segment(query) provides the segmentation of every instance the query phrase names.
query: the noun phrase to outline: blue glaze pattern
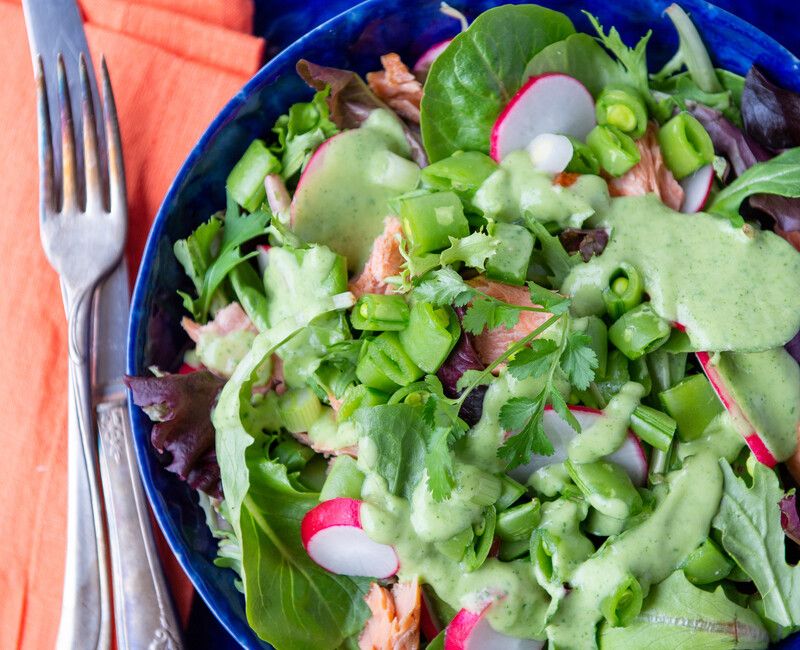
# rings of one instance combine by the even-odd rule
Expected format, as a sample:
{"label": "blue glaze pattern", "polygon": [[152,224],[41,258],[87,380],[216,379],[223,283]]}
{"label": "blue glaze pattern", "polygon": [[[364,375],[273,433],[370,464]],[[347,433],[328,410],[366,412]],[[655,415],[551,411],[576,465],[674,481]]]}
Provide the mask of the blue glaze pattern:
{"label": "blue glaze pattern", "polygon": [[[363,73],[379,67],[378,56],[389,51],[398,51],[406,61],[412,61],[429,46],[454,34],[457,23],[439,13],[439,0],[369,0],[321,25],[276,56],[249,81],[223,109],[188,156],[168,192],[152,227],[135,287],[128,338],[128,373],[142,376],[153,363],[165,369],[176,369],[187,342],[179,326],[182,307],[174,292],[189,285],[172,253],[172,244],[187,235],[212,213],[225,206],[224,185],[228,172],[254,137],[266,136],[274,120],[293,102],[306,99],[312,94],[294,72],[295,62],[302,57],[321,64],[353,69]],[[234,588],[232,572],[213,566],[216,544],[206,528],[193,491],[163,468],[149,443],[151,423],[141,410],[132,406],[131,419],[143,481],[158,522],[181,565],[192,580],[198,592],[234,638],[247,648],[269,648],[247,626],[242,595]],[[800,91],[800,61],[775,41],[725,11],[699,0],[686,0],[680,4],[692,13],[718,65],[743,74],[753,61],[760,64],[785,85]],[[669,0],[606,2],[598,0],[545,0],[541,3],[569,14],[580,30],[589,27],[580,10],[585,8],[598,16],[604,26],[616,26],[628,42],[633,42],[652,27],[651,66],[659,65],[674,51],[675,37],[670,23],[661,16]],[[472,18],[486,9],[501,3],[490,0],[455,0],[451,3]],[[348,1],[332,0],[316,19],[347,8]],[[306,15],[322,3],[302,3]],[[800,647],[800,641],[784,643],[783,648]]]}

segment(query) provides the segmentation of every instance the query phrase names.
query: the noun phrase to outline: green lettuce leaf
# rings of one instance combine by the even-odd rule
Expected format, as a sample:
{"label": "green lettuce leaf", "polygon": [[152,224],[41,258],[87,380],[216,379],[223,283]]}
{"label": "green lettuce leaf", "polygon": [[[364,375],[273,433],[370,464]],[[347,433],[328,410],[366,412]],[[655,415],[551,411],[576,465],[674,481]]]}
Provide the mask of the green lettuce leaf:
{"label": "green lettuce leaf", "polygon": [[755,463],[752,487],[748,488],[743,480],[735,476],[729,464],[721,459],[721,465],[724,477],[724,491],[719,511],[712,525],[721,532],[721,541],[726,551],[753,580],[762,597],[766,617],[783,626],[800,626],[800,566],[791,567],[786,563],[784,540],[779,503],[784,495],[774,471],[759,463]]}
{"label": "green lettuce leaf", "polygon": [[424,144],[431,163],[444,158],[459,150],[488,153],[490,132],[495,121],[503,108],[524,83],[526,64],[544,47],[567,37],[575,32],[572,22],[563,14],[536,5],[507,5],[488,10],[480,15],[465,32],[459,34],[433,64],[426,80],[421,107],[421,129]]}
{"label": "green lettuce leaf", "polygon": [[686,578],[683,571],[679,570],[670,575],[666,580],[653,587],[643,605],[641,612],[631,624],[625,627],[613,627],[604,623],[599,636],[599,648],[619,650],[672,650],[676,648],[691,648],[695,650],[731,650],[735,649],[758,650],[768,647],[769,637],[757,613],[729,601],[720,586],[713,592],[705,591],[691,584]]}
{"label": "green lettuce leaf", "polygon": [[251,390],[259,365],[283,343],[298,333],[316,317],[334,310],[333,300],[311,300],[305,308],[257,336],[251,349],[223,389],[212,417],[216,432],[216,447],[231,524],[241,547],[241,574],[249,624],[261,638],[280,648],[310,647],[320,649],[337,648],[363,627],[368,611],[363,599],[370,581],[334,575],[317,566],[303,550],[300,538],[300,524],[306,512],[319,502],[317,492],[303,491],[289,480],[285,466],[266,457],[261,434],[248,431],[244,423],[249,414]]}
{"label": "green lettuce leaf", "polygon": [[474,232],[466,237],[458,238],[450,237],[450,246],[440,254],[440,265],[451,265],[457,262],[462,262],[467,266],[483,272],[486,260],[495,254],[500,243],[499,239],[483,232]]}

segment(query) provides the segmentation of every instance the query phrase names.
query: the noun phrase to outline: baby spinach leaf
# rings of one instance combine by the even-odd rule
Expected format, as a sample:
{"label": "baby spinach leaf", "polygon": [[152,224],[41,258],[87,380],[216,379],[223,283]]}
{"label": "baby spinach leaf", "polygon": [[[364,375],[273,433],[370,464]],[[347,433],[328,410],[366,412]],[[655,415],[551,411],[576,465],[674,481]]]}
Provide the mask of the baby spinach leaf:
{"label": "baby spinach leaf", "polygon": [[466,31],[458,35],[433,64],[426,80],[421,107],[421,125],[423,141],[429,158],[432,162],[445,158],[458,150],[488,152],[490,131],[498,115],[524,82],[527,63],[546,46],[561,40],[575,32],[572,22],[563,14],[536,5],[506,5],[488,10],[479,16]]}

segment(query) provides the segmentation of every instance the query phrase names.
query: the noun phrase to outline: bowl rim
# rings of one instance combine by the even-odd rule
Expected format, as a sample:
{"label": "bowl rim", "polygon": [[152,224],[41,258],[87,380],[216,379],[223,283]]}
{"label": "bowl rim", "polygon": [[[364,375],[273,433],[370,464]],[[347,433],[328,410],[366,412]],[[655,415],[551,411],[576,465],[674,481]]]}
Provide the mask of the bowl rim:
{"label": "bowl rim", "polygon": [[[352,12],[368,12],[370,6],[380,7],[386,0],[364,0],[339,13],[302,35],[271,59],[265,62],[222,108],[194,145],[178,170],[166,193],[152,222],[142,254],[133,290],[126,340],[126,372],[133,375],[137,370],[137,352],[136,343],[144,323],[145,305],[149,293],[147,283],[166,224],[168,215],[180,190],[194,166],[205,154],[208,147],[247,99],[287,64],[292,65],[305,45],[322,33],[333,29]],[[191,557],[193,551],[184,543],[180,530],[159,502],[161,495],[154,482],[151,461],[149,457],[149,436],[139,436],[136,413],[138,409],[130,398],[128,411],[139,472],[154,516],[164,537],[181,568],[209,609],[230,635],[243,646],[252,639],[257,639],[262,647],[272,647],[268,642],[258,639],[251,627],[232,612],[220,611],[213,599],[214,586],[202,577],[195,569]],[[747,21],[707,0],[678,0],[681,5],[699,7],[719,15],[734,25],[741,34],[760,41],[789,61],[800,73],[800,59],[778,41]],[[523,1],[512,0],[513,4],[527,4]],[[536,4],[535,0],[530,0],[526,3]]]}

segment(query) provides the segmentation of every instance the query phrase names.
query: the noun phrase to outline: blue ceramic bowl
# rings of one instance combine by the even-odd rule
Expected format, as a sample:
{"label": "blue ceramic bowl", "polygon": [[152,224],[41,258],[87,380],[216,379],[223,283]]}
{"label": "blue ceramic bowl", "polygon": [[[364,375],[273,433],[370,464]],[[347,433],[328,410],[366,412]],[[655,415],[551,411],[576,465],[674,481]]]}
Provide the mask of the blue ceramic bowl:
{"label": "blue ceramic bowl", "polygon": [[[224,185],[228,173],[253,138],[265,135],[272,123],[291,103],[309,98],[311,92],[293,71],[298,58],[365,73],[379,67],[378,56],[394,50],[411,63],[429,46],[454,34],[456,23],[438,12],[439,0],[368,0],[322,24],[271,60],[222,110],[187,158],[165,198],[149,236],[134,293],[128,343],[128,373],[143,376],[152,363],[167,369],[176,369],[187,341],[179,326],[181,306],[175,291],[188,285],[172,253],[173,242],[188,235],[200,222],[225,205]],[[179,561],[210,608],[237,641],[248,648],[267,648],[247,626],[242,595],[233,587],[233,573],[213,566],[216,544],[206,528],[193,491],[163,468],[149,444],[151,425],[146,415],[134,406],[131,416],[142,477],[158,522]],[[691,13],[718,65],[743,75],[753,62],[760,64],[784,85],[800,91],[800,61],[771,38],[730,14],[701,0],[682,0],[681,5]],[[650,28],[655,32],[648,50],[653,67],[663,63],[677,46],[672,25],[661,15],[671,0],[631,0],[615,2],[604,0],[544,0],[541,4],[566,12],[582,31],[590,28],[580,9],[596,14],[604,26],[616,26],[628,43],[633,43]],[[489,0],[452,0],[454,4],[471,18],[500,2]]]}

